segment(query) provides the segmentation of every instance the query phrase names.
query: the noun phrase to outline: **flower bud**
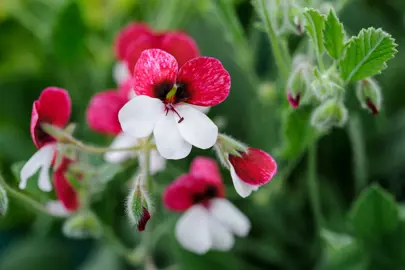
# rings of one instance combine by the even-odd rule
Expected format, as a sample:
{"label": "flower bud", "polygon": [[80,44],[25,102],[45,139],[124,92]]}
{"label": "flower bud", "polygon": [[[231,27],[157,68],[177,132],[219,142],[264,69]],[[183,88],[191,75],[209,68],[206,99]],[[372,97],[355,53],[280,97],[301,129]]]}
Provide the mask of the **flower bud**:
{"label": "flower bud", "polygon": [[79,212],[66,220],[63,226],[62,230],[65,236],[78,239],[83,239],[92,237],[93,238],[99,238],[102,233],[102,228],[97,217],[93,213],[89,212]]}
{"label": "flower bud", "polygon": [[8,199],[7,194],[3,186],[0,183],[0,218],[6,215],[8,208]]}
{"label": "flower bud", "polygon": [[134,188],[129,194],[126,207],[128,217],[131,223],[137,226],[139,232],[145,230],[146,225],[149,220],[151,216],[150,212],[152,211],[152,207],[150,198],[144,187],[142,182],[144,177],[138,176],[135,182]]}
{"label": "flower bud", "polygon": [[309,61],[305,58],[299,55],[293,59],[293,64],[294,68],[288,79],[287,84],[287,99],[290,104],[293,108],[297,108],[300,104],[306,91],[309,86],[312,79],[311,71],[312,67]]}
{"label": "flower bud", "polygon": [[379,113],[381,106],[382,100],[381,89],[377,82],[373,79],[372,78],[368,78],[357,83],[356,92],[357,97],[362,107],[366,109],[369,109],[373,115],[377,115]]}
{"label": "flower bud", "polygon": [[329,70],[324,73],[320,73],[316,67],[314,71],[315,80],[312,82],[311,87],[313,93],[317,98],[321,102],[334,97],[338,96],[340,92],[344,90],[343,81],[335,70]]}
{"label": "flower bud", "polygon": [[342,127],[346,123],[348,116],[348,110],[344,107],[343,103],[334,99],[329,99],[315,109],[312,114],[311,120],[311,124],[315,127],[320,130],[326,130],[334,126]]}

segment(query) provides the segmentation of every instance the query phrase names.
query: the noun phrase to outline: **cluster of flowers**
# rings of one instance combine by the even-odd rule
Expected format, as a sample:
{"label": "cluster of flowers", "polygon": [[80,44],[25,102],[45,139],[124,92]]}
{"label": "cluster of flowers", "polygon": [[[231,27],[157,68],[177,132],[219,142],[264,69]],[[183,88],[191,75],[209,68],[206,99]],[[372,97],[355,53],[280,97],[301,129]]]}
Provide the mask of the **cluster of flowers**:
{"label": "cluster of flowers", "polygon": [[[90,101],[87,112],[87,122],[92,129],[98,132],[115,136],[110,147],[113,149],[134,147],[147,137],[157,146],[149,152],[150,175],[165,169],[166,159],[182,159],[189,155],[193,146],[203,149],[214,147],[223,165],[229,169],[236,190],[242,197],[246,197],[263,185],[270,181],[277,171],[277,164],[270,155],[261,150],[247,147],[241,143],[229,137],[218,133],[218,128],[205,113],[209,107],[217,105],[224,101],[229,94],[231,85],[230,75],[216,58],[199,56],[199,51],[193,39],[183,32],[154,33],[146,24],[131,23],[118,34],[115,45],[117,62],[114,72],[119,88],[98,93]],[[176,237],[183,247],[200,254],[206,252],[210,249],[227,250],[233,246],[233,235],[246,236],[250,229],[250,223],[246,216],[242,213],[226,199],[222,179],[215,160],[205,157],[198,157],[192,162],[190,172],[179,177],[168,186],[163,195],[163,202],[168,209],[179,212],[185,212],[178,222],[176,228]],[[54,87],[50,87],[43,90],[39,98],[33,105],[30,130],[33,141],[38,150],[25,165],[21,172],[20,188],[24,189],[29,178],[40,170],[38,185],[42,191],[52,191],[52,184],[48,172],[53,166],[53,181],[58,199],[64,209],[71,213],[80,209],[80,202],[76,191],[65,176],[71,165],[79,161],[72,155],[68,157],[59,152],[59,146],[67,142],[62,138],[56,138],[44,130],[45,124],[62,129],[67,125],[71,111],[71,101],[67,90]],[[106,151],[104,158],[108,163],[120,163],[131,158],[138,157],[141,165],[147,156],[141,151]],[[143,211],[138,220],[138,229],[143,230],[150,215],[148,209],[143,207]]]}

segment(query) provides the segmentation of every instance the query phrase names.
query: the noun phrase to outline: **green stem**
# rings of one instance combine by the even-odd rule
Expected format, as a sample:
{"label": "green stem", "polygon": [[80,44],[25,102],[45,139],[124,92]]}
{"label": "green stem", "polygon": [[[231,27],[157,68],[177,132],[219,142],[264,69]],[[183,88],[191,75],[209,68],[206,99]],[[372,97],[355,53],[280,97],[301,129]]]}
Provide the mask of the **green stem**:
{"label": "green stem", "polygon": [[22,193],[14,189],[7,184],[4,179],[2,175],[0,173],[0,184],[4,187],[8,194],[9,195],[20,201],[24,202],[25,204],[29,206],[37,212],[43,214],[51,216],[56,218],[60,218],[59,216],[55,216],[50,213],[46,207]]}
{"label": "green stem", "polygon": [[284,59],[283,55],[287,54],[282,52],[284,51],[283,50],[281,46],[280,37],[277,36],[276,32],[272,23],[269,17],[266,6],[266,0],[259,0],[260,2],[260,11],[261,13],[262,11],[266,29],[269,37],[272,48],[273,53],[276,63],[277,66],[280,72],[283,81],[286,81],[289,75],[289,63]]}
{"label": "green stem", "polygon": [[317,143],[315,142],[309,147],[308,158],[308,189],[311,205],[315,220],[315,222],[318,232],[321,228],[322,224],[322,217],[320,204],[319,189],[317,177]]}

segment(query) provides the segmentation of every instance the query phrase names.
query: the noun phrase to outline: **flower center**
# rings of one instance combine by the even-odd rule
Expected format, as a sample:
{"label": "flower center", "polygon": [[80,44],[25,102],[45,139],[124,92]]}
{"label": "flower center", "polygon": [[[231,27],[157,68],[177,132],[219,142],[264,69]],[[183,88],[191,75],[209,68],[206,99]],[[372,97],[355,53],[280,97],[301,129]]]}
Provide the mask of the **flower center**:
{"label": "flower center", "polygon": [[181,102],[186,102],[189,98],[190,96],[184,83],[178,83],[174,84],[171,82],[162,82],[156,86],[154,90],[155,92],[155,97],[159,98],[161,100],[165,103],[169,103],[174,104]]}
{"label": "flower center", "polygon": [[204,205],[208,203],[208,201],[218,196],[218,192],[217,187],[216,187],[212,185],[208,185],[203,192],[201,192],[193,194],[193,199],[192,197],[193,204],[196,204],[203,203]]}

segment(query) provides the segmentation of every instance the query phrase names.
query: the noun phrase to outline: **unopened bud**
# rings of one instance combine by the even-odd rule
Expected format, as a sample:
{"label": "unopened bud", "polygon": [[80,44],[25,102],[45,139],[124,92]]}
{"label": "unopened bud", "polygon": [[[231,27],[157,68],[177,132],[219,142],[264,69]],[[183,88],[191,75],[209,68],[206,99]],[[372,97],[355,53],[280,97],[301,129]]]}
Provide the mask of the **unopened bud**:
{"label": "unopened bud", "polygon": [[316,67],[314,71],[315,80],[312,82],[311,87],[313,94],[317,97],[319,101],[324,101],[331,98],[338,96],[340,92],[344,91],[343,82],[338,73],[334,70],[330,70],[324,73],[320,73]]}
{"label": "unopened bud", "polygon": [[6,215],[6,214],[8,210],[8,199],[7,194],[3,186],[0,183],[0,218]]}
{"label": "unopened bud", "polygon": [[218,137],[217,142],[225,152],[230,154],[239,156],[241,152],[246,152],[248,151],[248,147],[243,143],[227,135],[221,134],[219,134]]}
{"label": "unopened bud", "polygon": [[99,238],[102,233],[102,228],[97,217],[93,213],[89,212],[79,212],[68,219],[65,222],[62,229],[63,233],[68,237],[79,239],[92,238]]}
{"label": "unopened bud", "polygon": [[131,223],[137,226],[139,232],[145,230],[147,223],[151,216],[150,212],[152,211],[152,206],[150,198],[143,184],[143,176],[138,176],[136,180],[134,185],[134,189],[130,192],[128,196],[126,208],[128,217]]}
{"label": "unopened bud", "polygon": [[288,92],[287,95],[287,99],[289,103],[294,109],[299,107],[301,95],[301,93],[299,93],[294,96],[293,96],[291,92]]}
{"label": "unopened bud", "polygon": [[346,123],[348,116],[348,110],[344,107],[343,103],[334,99],[329,99],[322,104],[313,111],[311,119],[311,122],[313,126],[320,130],[325,130],[329,129],[334,126],[342,127]]}
{"label": "unopened bud", "polygon": [[356,92],[357,97],[362,107],[369,110],[373,115],[377,115],[379,113],[381,106],[382,100],[381,89],[377,82],[373,79],[372,78],[368,78],[357,83]]}
{"label": "unopened bud", "polygon": [[287,99],[290,104],[293,108],[297,108],[302,101],[303,97],[306,93],[312,79],[311,71],[312,67],[309,61],[305,58],[301,56],[297,56],[293,61],[294,68],[288,79],[287,84]]}

